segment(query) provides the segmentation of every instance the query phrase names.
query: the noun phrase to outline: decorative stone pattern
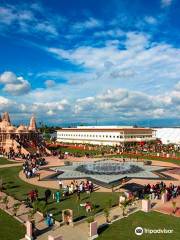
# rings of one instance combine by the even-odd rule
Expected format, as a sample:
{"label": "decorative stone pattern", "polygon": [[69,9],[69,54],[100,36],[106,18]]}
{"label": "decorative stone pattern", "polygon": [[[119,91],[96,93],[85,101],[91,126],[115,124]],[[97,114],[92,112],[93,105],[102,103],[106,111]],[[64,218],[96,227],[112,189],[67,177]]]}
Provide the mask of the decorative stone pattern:
{"label": "decorative stone pattern", "polygon": [[131,178],[158,179],[159,177],[158,175],[154,173],[154,171],[166,169],[164,167],[154,166],[145,165],[141,162],[130,161],[124,163],[113,160],[108,160],[106,159],[104,160],[99,161],[99,164],[115,163],[123,166],[127,164],[128,165],[132,164],[140,168],[141,168],[141,170],[137,172],[131,173],[127,171],[127,173],[121,174],[102,174],[101,172],[93,174],[91,174],[83,172],[77,170],[79,166],[86,164],[93,164],[92,162],[88,162],[84,163],[84,162],[73,163],[72,165],[68,166],[64,166],[60,167],[52,168],[51,169],[57,172],[61,172],[57,178],[62,179],[77,179],[90,178],[108,184],[112,182],[118,181],[126,177]]}

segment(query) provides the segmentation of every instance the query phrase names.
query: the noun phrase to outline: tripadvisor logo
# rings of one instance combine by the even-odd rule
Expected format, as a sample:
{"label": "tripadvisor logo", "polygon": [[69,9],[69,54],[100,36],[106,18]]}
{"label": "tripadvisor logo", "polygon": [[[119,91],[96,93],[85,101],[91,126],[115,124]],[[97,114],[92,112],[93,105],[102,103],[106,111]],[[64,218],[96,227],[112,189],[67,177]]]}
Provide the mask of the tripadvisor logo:
{"label": "tripadvisor logo", "polygon": [[174,230],[172,229],[164,229],[166,228],[162,229],[151,229],[139,227],[136,227],[135,230],[135,234],[140,236],[141,235],[144,233],[145,234],[169,234],[173,233]]}
{"label": "tripadvisor logo", "polygon": [[135,234],[138,235],[142,235],[143,233],[143,228],[141,227],[136,227],[135,230]]}

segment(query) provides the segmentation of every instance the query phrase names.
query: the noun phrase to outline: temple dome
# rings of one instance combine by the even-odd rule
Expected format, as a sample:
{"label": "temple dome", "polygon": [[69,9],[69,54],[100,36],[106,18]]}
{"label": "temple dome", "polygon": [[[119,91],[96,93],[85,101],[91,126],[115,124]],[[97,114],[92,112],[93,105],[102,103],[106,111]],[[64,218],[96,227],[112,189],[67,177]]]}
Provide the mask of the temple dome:
{"label": "temple dome", "polygon": [[16,130],[17,129],[13,126],[8,126],[6,129],[7,132],[15,132]]}
{"label": "temple dome", "polygon": [[9,113],[8,112],[4,112],[2,116],[2,121],[6,121],[10,123],[11,125],[10,116],[9,118]]}
{"label": "temple dome", "polygon": [[34,116],[32,116],[30,120],[30,122],[28,130],[31,131],[37,132],[37,128],[36,121]]}
{"label": "temple dome", "polygon": [[1,129],[5,129],[10,126],[11,126],[10,122],[9,122],[5,120],[4,119],[1,123],[0,121],[0,127]]}
{"label": "temple dome", "polygon": [[21,125],[17,128],[17,132],[27,132],[28,131],[26,126],[22,125]]}

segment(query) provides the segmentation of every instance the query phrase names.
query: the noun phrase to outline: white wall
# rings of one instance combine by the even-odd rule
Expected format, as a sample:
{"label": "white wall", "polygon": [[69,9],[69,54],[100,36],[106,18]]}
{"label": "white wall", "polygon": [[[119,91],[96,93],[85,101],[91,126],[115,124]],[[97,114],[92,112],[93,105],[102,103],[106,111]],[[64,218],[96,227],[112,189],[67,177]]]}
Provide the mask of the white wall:
{"label": "white wall", "polygon": [[180,144],[180,128],[157,128],[156,130],[156,134],[157,138],[158,138],[163,142],[161,143],[165,144],[171,143]]}

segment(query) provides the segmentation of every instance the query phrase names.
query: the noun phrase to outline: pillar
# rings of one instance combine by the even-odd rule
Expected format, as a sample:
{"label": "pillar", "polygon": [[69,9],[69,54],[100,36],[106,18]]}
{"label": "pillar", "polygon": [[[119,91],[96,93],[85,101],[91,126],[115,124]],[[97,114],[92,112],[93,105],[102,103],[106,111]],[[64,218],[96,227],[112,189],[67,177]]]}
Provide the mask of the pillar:
{"label": "pillar", "polygon": [[33,238],[32,233],[33,230],[32,229],[32,223],[29,221],[27,221],[26,224],[26,232],[25,239],[30,240],[34,239]]}

